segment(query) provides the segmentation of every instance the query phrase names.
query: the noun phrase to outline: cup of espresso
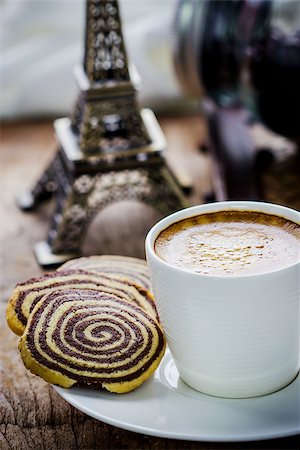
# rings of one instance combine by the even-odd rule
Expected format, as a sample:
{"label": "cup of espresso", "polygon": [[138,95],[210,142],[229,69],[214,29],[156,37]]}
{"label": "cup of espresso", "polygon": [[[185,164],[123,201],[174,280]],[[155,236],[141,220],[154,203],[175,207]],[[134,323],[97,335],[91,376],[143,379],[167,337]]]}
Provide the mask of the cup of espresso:
{"label": "cup of espresso", "polygon": [[146,253],[156,303],[169,347],[182,380],[196,390],[215,396],[234,398],[243,398],[264,395],[280,390],[294,380],[299,372],[300,350],[300,213],[289,208],[273,204],[243,201],[229,201],[196,206],[182,210],[164,218],[149,231],[146,240]]}

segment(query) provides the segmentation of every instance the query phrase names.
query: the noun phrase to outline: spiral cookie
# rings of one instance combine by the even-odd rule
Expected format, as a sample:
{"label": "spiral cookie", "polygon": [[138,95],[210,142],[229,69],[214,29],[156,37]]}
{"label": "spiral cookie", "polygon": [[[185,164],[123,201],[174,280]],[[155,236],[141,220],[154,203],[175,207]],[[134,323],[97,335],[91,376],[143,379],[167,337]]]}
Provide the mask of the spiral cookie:
{"label": "spiral cookie", "polygon": [[104,273],[116,274],[125,276],[128,280],[141,286],[148,290],[151,290],[149,275],[146,261],[138,258],[110,255],[99,255],[95,256],[77,258],[69,261],[62,265],[58,270],[75,269],[81,269],[89,272],[98,273]]}
{"label": "spiral cookie", "polygon": [[153,317],[140,307],[107,293],[91,290],[66,290],[52,292],[37,303],[30,316],[27,326],[19,344],[19,350],[25,366],[33,373],[52,383],[68,388],[74,385],[87,386],[95,388],[103,388],[114,393],[123,393],[133,390],[149,378],[158,366],[165,350],[165,339],[160,326]]}
{"label": "spiral cookie", "polygon": [[24,283],[21,283],[17,285],[9,301],[7,309],[7,321],[9,326],[16,334],[21,335],[24,331],[28,318],[36,303],[46,294],[55,290],[68,289],[94,289],[113,294],[123,299],[130,301],[143,308],[151,314],[158,320],[156,309],[152,294],[140,287],[129,282],[120,276],[107,274],[95,274],[86,272],[79,270],[65,270],[65,271],[49,273],[37,278],[33,278]]}

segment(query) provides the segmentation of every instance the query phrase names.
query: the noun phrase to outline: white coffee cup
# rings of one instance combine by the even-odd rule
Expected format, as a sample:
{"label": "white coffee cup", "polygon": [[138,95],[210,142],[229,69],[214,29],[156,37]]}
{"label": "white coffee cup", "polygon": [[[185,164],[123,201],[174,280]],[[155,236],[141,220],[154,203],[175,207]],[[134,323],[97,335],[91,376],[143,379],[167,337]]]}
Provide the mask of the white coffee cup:
{"label": "white coffee cup", "polygon": [[159,234],[170,225],[186,218],[217,211],[238,210],[256,211],[283,217],[300,225],[300,213],[292,209],[273,204],[243,201],[230,201],[201,205],[185,209],[166,217],[156,224],[149,232],[146,239],[146,253],[155,299],[168,344],[181,378],[194,389],[212,395],[233,398],[242,398],[263,395],[274,392],[286,386],[295,379],[299,370],[300,358],[300,261],[290,266],[270,272],[252,275],[220,276],[203,275],[172,266],[158,257],[154,250],[154,243]]}

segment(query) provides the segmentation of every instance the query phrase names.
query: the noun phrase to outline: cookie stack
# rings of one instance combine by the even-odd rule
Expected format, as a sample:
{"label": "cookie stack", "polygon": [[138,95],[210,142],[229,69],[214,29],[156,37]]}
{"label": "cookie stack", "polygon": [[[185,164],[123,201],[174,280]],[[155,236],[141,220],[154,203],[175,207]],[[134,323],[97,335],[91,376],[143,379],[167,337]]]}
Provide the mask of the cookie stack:
{"label": "cookie stack", "polygon": [[[146,262],[135,258],[103,256],[74,259],[61,267],[58,271],[34,278],[17,285],[8,303],[7,312],[7,323],[16,334],[21,335],[19,346],[21,357],[27,369],[49,382],[68,388],[74,385],[85,386],[121,393],[133,390],[150,377],[158,366],[165,350],[165,338],[160,325],[152,294],[145,288],[150,286]],[[143,284],[136,284],[136,280]]]}
{"label": "cookie stack", "polygon": [[149,275],[146,261],[141,259],[130,257],[111,255],[101,255],[97,256],[83,257],[71,260],[62,265],[58,270],[81,269],[93,273],[100,274],[104,273],[118,275],[126,278],[128,281],[141,286],[147,290],[151,290]]}

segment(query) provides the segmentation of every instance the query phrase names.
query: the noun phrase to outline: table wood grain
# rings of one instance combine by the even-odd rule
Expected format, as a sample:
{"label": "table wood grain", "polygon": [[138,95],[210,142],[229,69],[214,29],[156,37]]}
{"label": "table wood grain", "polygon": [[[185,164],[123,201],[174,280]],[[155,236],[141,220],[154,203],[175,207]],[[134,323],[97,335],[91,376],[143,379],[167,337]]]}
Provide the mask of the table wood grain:
{"label": "table wood grain", "polygon": [[[78,411],[60,398],[50,385],[27,371],[20,360],[17,348],[18,338],[8,329],[5,319],[6,303],[16,283],[42,273],[33,256],[32,248],[34,243],[46,237],[50,217],[54,206],[52,201],[43,204],[33,213],[24,213],[16,207],[15,198],[18,192],[32,186],[47,164],[56,150],[56,145],[51,121],[30,122],[3,124],[1,131],[0,197],[1,213],[0,229],[1,269],[0,334],[0,450],[33,450],[148,449],[231,450],[242,449],[299,449],[299,437],[248,443],[214,443],[179,441],[148,436],[126,431],[95,420]],[[91,225],[84,246],[84,253],[119,254],[144,257],[144,238],[147,231],[160,216],[155,210],[138,203],[123,202],[109,207],[98,215]],[[209,158],[198,150],[206,132],[205,121],[199,116],[188,117],[165,117],[160,120],[168,142],[167,159],[173,169],[186,172],[193,182],[194,189],[190,197],[190,204],[201,203],[211,187]]]}

